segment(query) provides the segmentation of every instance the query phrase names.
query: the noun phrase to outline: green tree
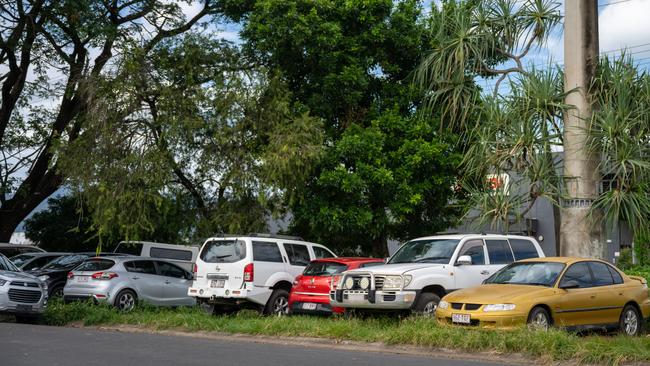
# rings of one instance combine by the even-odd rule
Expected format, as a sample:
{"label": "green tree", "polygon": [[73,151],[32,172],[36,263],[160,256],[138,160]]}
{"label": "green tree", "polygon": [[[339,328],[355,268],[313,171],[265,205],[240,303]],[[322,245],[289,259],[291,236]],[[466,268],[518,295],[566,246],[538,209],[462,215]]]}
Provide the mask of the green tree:
{"label": "green tree", "polygon": [[445,136],[435,134],[433,125],[419,120],[416,115],[424,95],[410,82],[411,74],[429,47],[430,36],[425,15],[418,1],[366,0],[349,1],[339,0],[258,0],[225,12],[235,19],[243,19],[244,48],[253,58],[277,73],[291,93],[294,101],[306,107],[312,115],[322,118],[325,126],[325,153],[304,187],[297,186],[290,194],[289,206],[294,218],[291,231],[343,250],[352,251],[361,248],[378,256],[387,255],[387,238],[401,239],[443,229],[454,217],[454,210],[447,207],[454,194],[452,188],[455,176],[453,166],[459,160]]}
{"label": "green tree", "polygon": [[8,241],[16,226],[40,203],[61,187],[66,178],[58,166],[66,146],[85,134],[87,118],[92,117],[92,103],[98,83],[110,81],[112,67],[132,52],[148,53],[164,40],[181,34],[196,26],[204,19],[218,11],[214,0],[203,0],[199,12],[189,20],[183,14],[180,3],[158,0],[1,0],[0,5],[0,69],[1,96],[0,105],[0,241]]}
{"label": "green tree", "polygon": [[83,191],[89,201],[97,227],[108,232],[116,231],[131,239],[146,238],[157,230],[157,216],[164,212],[164,202],[169,199],[189,202],[189,233],[191,237],[200,237],[219,232],[265,231],[268,218],[281,200],[285,190],[302,182],[309,171],[310,161],[319,156],[322,143],[321,120],[310,116],[298,103],[293,103],[283,83],[242,56],[237,47],[209,33],[190,33],[162,42],[145,54],[134,48],[107,84],[100,84],[93,106],[93,117],[88,119],[86,133],[67,148],[61,165],[72,183]]}

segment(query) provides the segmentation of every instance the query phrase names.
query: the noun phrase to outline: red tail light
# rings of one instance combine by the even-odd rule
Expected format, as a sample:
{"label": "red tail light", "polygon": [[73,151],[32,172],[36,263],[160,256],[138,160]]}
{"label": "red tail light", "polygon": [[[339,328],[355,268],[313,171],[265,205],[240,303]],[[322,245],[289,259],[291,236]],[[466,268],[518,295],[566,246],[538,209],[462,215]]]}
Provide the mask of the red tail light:
{"label": "red tail light", "polygon": [[330,281],[330,286],[331,290],[336,290],[336,289],[338,286],[342,276],[340,275],[333,275]]}
{"label": "red tail light", "polygon": [[113,272],[98,272],[91,275],[91,278],[98,280],[110,280],[114,278],[118,277],[118,274]]}
{"label": "red tail light", "polygon": [[248,263],[244,268],[244,275],[243,275],[245,283],[246,282],[253,282],[254,280],[254,267],[253,263]]}
{"label": "red tail light", "polygon": [[194,273],[198,273],[198,267],[196,263],[193,264],[192,272]]}
{"label": "red tail light", "polygon": [[67,277],[67,279],[72,279],[74,276],[73,272],[68,272]]}

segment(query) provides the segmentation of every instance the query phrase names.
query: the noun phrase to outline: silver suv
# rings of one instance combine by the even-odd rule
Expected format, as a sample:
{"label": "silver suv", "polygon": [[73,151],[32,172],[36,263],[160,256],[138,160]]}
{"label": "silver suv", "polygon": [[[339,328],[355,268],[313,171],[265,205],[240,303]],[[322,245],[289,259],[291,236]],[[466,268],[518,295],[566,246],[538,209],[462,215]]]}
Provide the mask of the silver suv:
{"label": "silver suv", "polygon": [[25,321],[31,318],[37,317],[45,311],[47,303],[47,285],[36,277],[22,272],[2,254],[0,254],[0,313],[5,313],[14,314],[19,322]]}

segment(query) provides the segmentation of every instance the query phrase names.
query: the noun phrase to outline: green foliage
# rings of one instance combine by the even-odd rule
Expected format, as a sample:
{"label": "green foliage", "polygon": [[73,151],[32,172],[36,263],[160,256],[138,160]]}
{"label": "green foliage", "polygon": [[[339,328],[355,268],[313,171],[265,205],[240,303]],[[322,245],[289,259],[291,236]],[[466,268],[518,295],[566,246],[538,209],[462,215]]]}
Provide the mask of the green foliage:
{"label": "green foliage", "polygon": [[[92,220],[87,206],[82,199],[74,195],[69,195],[49,198],[47,209],[36,213],[25,222],[26,236],[40,247],[48,251],[93,251],[97,248],[99,240],[97,232],[92,229]],[[103,247],[109,249],[115,246],[116,242],[107,242]]]}
{"label": "green foliage", "polygon": [[597,364],[618,365],[624,363],[650,362],[650,337],[579,335],[559,330],[551,330],[546,332],[529,330],[524,327],[512,330],[479,329],[441,325],[433,319],[414,316],[404,318],[372,317],[366,319],[334,317],[330,318],[303,316],[277,317],[261,317],[255,312],[244,311],[232,316],[211,316],[204,313],[198,308],[156,308],[148,306],[139,307],[128,313],[121,313],[108,306],[85,303],[64,304],[54,301],[48,307],[44,320],[49,325],[66,325],[79,321],[88,326],[114,326],[125,325],[154,330],[179,330],[194,334],[204,332],[292,337],[329,339],[333,342],[345,340],[393,345],[406,345],[424,347],[428,349],[445,349],[472,353],[479,352],[504,355],[520,354],[542,363],[565,361],[578,364]]}
{"label": "green foliage", "polygon": [[616,263],[617,267],[621,269],[622,270],[626,271],[634,266],[633,261],[633,253],[631,249],[629,248],[622,248],[619,253],[620,253],[619,257],[617,258]]}
{"label": "green foliage", "polygon": [[629,56],[623,55],[617,59],[603,58],[592,86],[592,92],[595,96],[595,111],[592,118],[590,133],[590,150],[602,158],[599,168],[609,189],[602,193],[594,203],[593,209],[604,213],[608,225],[611,226],[625,220],[634,234],[640,234],[647,229],[647,223],[650,218],[650,162],[648,158],[650,154],[650,75],[634,66],[633,61]]}
{"label": "green foliage", "polygon": [[445,229],[452,224],[457,212],[448,202],[453,195],[456,169],[461,156],[453,150],[453,146],[435,133],[432,124],[421,120],[405,118],[394,112],[374,121],[368,129],[354,124],[346,130],[333,148],[329,149],[318,168],[318,174],[307,183],[304,200],[294,205],[294,229],[340,250],[361,248],[364,253],[370,252],[377,256],[386,256],[386,241],[388,237],[400,240],[433,233]]}

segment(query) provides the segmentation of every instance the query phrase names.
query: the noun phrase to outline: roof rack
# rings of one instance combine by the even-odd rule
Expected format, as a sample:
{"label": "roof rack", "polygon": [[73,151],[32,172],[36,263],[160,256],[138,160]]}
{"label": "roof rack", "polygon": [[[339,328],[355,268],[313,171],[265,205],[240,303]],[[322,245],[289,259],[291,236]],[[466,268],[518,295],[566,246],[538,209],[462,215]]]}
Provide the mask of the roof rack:
{"label": "roof rack", "polygon": [[248,233],[247,236],[255,237],[270,238],[271,238],[293,240],[305,241],[302,237],[298,236],[284,235],[277,234],[263,233]]}

